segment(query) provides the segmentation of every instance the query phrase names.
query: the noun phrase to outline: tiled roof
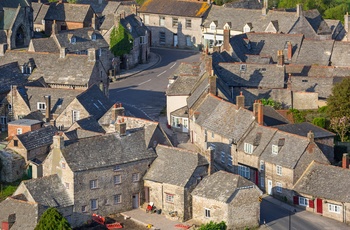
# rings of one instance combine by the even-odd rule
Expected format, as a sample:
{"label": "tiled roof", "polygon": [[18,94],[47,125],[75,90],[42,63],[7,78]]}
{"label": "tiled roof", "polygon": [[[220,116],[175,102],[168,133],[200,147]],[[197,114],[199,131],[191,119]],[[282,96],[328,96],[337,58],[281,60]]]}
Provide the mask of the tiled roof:
{"label": "tiled roof", "polygon": [[336,135],[335,134],[325,129],[319,127],[308,122],[305,122],[297,124],[292,124],[278,125],[274,127],[282,131],[306,137],[308,132],[311,131],[314,133],[314,137],[317,138],[333,137]]}
{"label": "tiled roof", "polygon": [[176,69],[173,74],[175,76],[199,76],[203,74],[203,72],[201,62],[197,62],[187,63],[182,62]]}
{"label": "tiled roof", "polygon": [[194,17],[202,17],[206,12],[209,9],[210,5],[206,2],[185,1],[179,0],[170,0],[166,1],[160,0],[148,0],[143,3],[143,4],[139,10],[140,13],[149,13],[167,15],[179,16]]}
{"label": "tiled roof", "polygon": [[329,64],[332,53],[334,42],[333,40],[323,41],[318,41],[314,40],[304,39],[302,45],[299,50],[298,54],[294,56],[293,61],[293,63],[299,64],[310,65],[315,65],[328,66]]}
{"label": "tiled roof", "polygon": [[45,20],[55,20],[59,21],[76,22],[84,22],[90,8],[90,5],[80,4],[59,3],[51,3],[49,8],[45,17]]}
{"label": "tiled roof", "polygon": [[85,4],[90,5],[96,14],[98,14],[102,13],[107,6],[110,1],[106,0],[79,0],[79,4]]}
{"label": "tiled roof", "polygon": [[107,16],[105,15],[113,14],[115,13],[121,4],[121,2],[113,1],[108,1],[107,4],[102,13],[102,15]]}
{"label": "tiled roof", "polygon": [[233,200],[236,192],[241,188],[246,188],[251,187],[251,189],[255,189],[254,183],[238,175],[222,171],[218,171],[211,175],[204,178],[191,193],[192,195],[208,199],[215,200],[220,202],[229,203]]}
{"label": "tiled roof", "polygon": [[0,94],[10,91],[11,87],[11,85],[23,85],[28,82],[27,81],[27,77],[22,74],[20,70],[17,62],[11,62],[11,63],[0,65]]}
{"label": "tiled roof", "polygon": [[263,106],[263,116],[264,124],[267,126],[273,126],[277,125],[288,124],[290,123],[288,119],[287,119],[275,110],[273,107],[269,106]]}
{"label": "tiled roof", "polygon": [[53,141],[53,137],[57,131],[55,127],[50,125],[50,126],[45,127],[29,132],[27,132],[23,134],[17,135],[17,137],[21,142],[26,149],[27,151],[42,147],[51,145]]}
{"label": "tiled roof", "polygon": [[[203,156],[198,153],[192,152],[188,150],[160,145],[157,145],[156,151],[158,156],[152,164],[150,168],[144,177],[144,180],[149,180],[161,183],[169,184],[178,186],[182,187],[186,187],[186,185],[192,176],[197,167],[203,165],[208,165],[208,163]],[[174,162],[178,162],[175,165]]]}
{"label": "tiled roof", "polygon": [[188,118],[188,110],[187,106],[183,106],[185,107],[182,107],[172,112],[171,111],[171,116],[182,117]]}
{"label": "tiled roof", "polygon": [[297,192],[303,194],[307,194],[316,198],[321,198],[339,202],[343,202],[350,203],[349,183],[345,183],[350,179],[350,170],[335,166],[327,165],[316,162],[312,162],[305,172],[302,177],[298,180],[293,189]]}
{"label": "tiled roof", "polygon": [[35,179],[27,180],[22,182],[27,189],[30,195],[34,200],[36,202],[44,206],[53,207],[65,207],[73,205],[73,201],[69,197],[66,189],[57,174],[52,175],[43,177]]}
{"label": "tiled roof", "polygon": [[166,92],[166,95],[169,96],[176,96],[185,95],[189,96],[194,86],[198,80],[199,77],[195,76],[179,76],[175,81],[175,82],[170,85]]}
{"label": "tiled roof", "polygon": [[156,158],[156,154],[153,149],[149,149],[145,142],[146,134],[145,129],[139,129],[131,131],[129,130],[127,135],[123,136],[119,136],[118,134],[110,134],[81,139],[77,140],[65,147],[62,151],[64,157],[72,171],[76,172],[77,171],[87,170],[96,168],[105,167],[137,161],[145,159],[151,159]]}

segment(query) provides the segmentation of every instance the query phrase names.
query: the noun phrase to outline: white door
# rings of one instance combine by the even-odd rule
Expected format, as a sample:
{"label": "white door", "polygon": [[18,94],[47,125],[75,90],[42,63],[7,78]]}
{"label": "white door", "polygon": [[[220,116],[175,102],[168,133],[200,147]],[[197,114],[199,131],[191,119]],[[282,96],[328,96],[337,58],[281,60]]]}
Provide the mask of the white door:
{"label": "white door", "polygon": [[178,44],[178,38],[177,34],[174,34],[173,37],[174,44],[173,44],[175,48]]}
{"label": "white door", "polygon": [[272,195],[272,181],[270,180],[268,180],[268,192],[267,190],[268,194],[268,195]]}
{"label": "white door", "polygon": [[139,194],[133,194],[132,199],[132,203],[133,209],[135,209],[139,208]]}
{"label": "white door", "polygon": [[188,118],[183,118],[183,122],[182,120],[183,124],[182,132],[183,131],[184,132],[188,132]]}

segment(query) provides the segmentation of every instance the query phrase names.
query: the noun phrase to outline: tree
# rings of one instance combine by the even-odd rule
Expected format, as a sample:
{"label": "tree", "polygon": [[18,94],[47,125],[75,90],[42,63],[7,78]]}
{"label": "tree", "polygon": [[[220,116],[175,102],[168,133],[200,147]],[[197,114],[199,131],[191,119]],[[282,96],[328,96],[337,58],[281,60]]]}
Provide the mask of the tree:
{"label": "tree", "polygon": [[116,56],[121,56],[130,52],[133,46],[133,39],[131,35],[127,32],[123,26],[119,23],[118,27],[114,27],[111,33],[110,38],[110,49],[112,53]]}
{"label": "tree", "polygon": [[70,225],[66,219],[60,214],[56,208],[51,207],[47,209],[40,218],[40,219],[36,227],[35,226],[35,230],[70,230],[72,229]]}
{"label": "tree", "polygon": [[217,222],[210,221],[210,223],[203,225],[202,224],[200,228],[198,229],[201,230],[226,230],[227,228],[226,223],[223,221],[219,222],[221,223],[215,223]]}
{"label": "tree", "polygon": [[77,3],[77,0],[67,0],[68,3],[75,4]]}
{"label": "tree", "polygon": [[350,117],[342,116],[344,117],[333,117],[331,120],[330,127],[339,135],[341,142],[344,142],[348,140],[347,135],[347,134],[350,130]]}

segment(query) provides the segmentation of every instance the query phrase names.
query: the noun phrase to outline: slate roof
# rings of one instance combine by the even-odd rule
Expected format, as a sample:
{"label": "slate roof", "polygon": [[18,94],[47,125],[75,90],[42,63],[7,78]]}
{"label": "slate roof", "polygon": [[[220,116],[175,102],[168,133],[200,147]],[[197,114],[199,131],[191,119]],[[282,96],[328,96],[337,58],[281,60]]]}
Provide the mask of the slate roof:
{"label": "slate roof", "polygon": [[330,60],[332,53],[334,42],[333,40],[319,41],[314,40],[304,39],[302,45],[299,50],[298,54],[293,56],[293,63],[299,64],[310,65],[316,65],[327,66],[330,64]]}
{"label": "slate roof", "polygon": [[23,117],[23,119],[41,120],[40,121],[44,120],[45,116],[40,112],[42,111],[37,110],[35,111],[34,111],[30,113]]}
{"label": "slate roof", "polygon": [[139,10],[140,13],[149,13],[167,15],[181,16],[190,17],[202,17],[206,12],[209,9],[210,5],[206,2],[185,1],[179,0],[170,0],[166,1],[160,0],[148,0],[143,3]]}
{"label": "slate roof", "polygon": [[307,133],[310,131],[312,131],[314,133],[314,137],[317,138],[333,137],[336,135],[335,134],[327,130],[312,124],[308,122],[302,122],[304,123],[292,124],[278,125],[274,127],[282,131],[294,134],[301,136],[307,137]]}
{"label": "slate roof", "polygon": [[265,125],[268,126],[274,126],[279,125],[288,124],[290,123],[288,119],[287,119],[275,110],[273,107],[269,106],[263,106],[263,120]]}
{"label": "slate roof", "polygon": [[21,72],[17,63],[18,62],[11,62],[7,64],[0,65],[0,94],[10,91],[11,87],[11,85],[23,85],[28,82],[27,81],[27,77],[23,74]]}
{"label": "slate roof", "polygon": [[237,107],[233,104],[217,97],[209,94],[199,107],[195,111],[198,115],[196,119],[196,123],[202,127],[231,140],[235,143],[241,139],[244,134],[254,121],[255,120],[253,114],[249,111],[241,108],[237,110]]}
{"label": "slate roof", "polygon": [[283,66],[273,65],[263,65],[259,64],[243,63],[245,70],[243,71],[241,70],[242,66],[242,63],[219,63],[217,68],[217,73],[218,77],[224,81],[227,85],[232,86],[239,87],[262,88],[284,88],[285,77],[284,68]]}
{"label": "slate roof", "polygon": [[101,136],[97,136],[88,138],[80,139],[66,146],[62,151],[64,157],[72,171],[74,172],[92,169],[96,168],[112,166],[146,159],[152,159],[156,157],[156,154],[153,149],[149,149],[145,142],[146,134],[145,129],[136,129],[138,130],[129,131],[126,136],[120,136],[117,134],[108,134]]}
{"label": "slate roof", "polygon": [[199,77],[197,76],[179,76],[169,87],[166,91],[166,95],[169,96],[178,96],[185,95],[189,96],[193,88],[193,87],[199,79]]}
{"label": "slate roof", "polygon": [[17,8],[19,4],[21,7],[30,6],[30,3],[26,0],[1,0],[0,5],[0,7],[2,7]]}
{"label": "slate roof", "polygon": [[[89,116],[89,117],[81,119],[75,122],[78,127],[83,130],[99,133],[105,133],[105,131],[96,120],[96,119],[93,118],[93,116]],[[75,124],[71,125],[74,126]]]}
{"label": "slate roof", "polygon": [[75,203],[70,199],[66,188],[65,188],[57,174],[47,176],[40,178],[28,180],[22,182],[27,189],[31,197],[38,203],[45,206],[52,207],[66,207],[71,206]]}
{"label": "slate roof", "polygon": [[[198,83],[197,81],[197,85],[194,86],[193,91],[189,97],[187,99],[187,104],[189,108],[193,108],[192,107],[205,92],[207,92],[207,90],[209,86],[209,82],[207,76],[206,77],[202,77]],[[204,74],[207,75],[209,74]]]}
{"label": "slate roof", "polygon": [[202,180],[192,192],[192,196],[196,196],[208,199],[214,200],[225,203],[229,203],[233,200],[236,193],[240,188],[255,187],[254,183],[238,175],[222,171],[218,171],[213,174],[206,177]]}
{"label": "slate roof", "polygon": [[87,130],[81,129],[82,128],[78,128],[70,131],[66,131],[63,135],[67,138],[64,139],[67,139],[71,141],[79,139],[93,137],[101,135],[103,135],[103,133],[99,133]]}
{"label": "slate roof", "polygon": [[130,33],[133,38],[137,38],[141,36],[145,36],[146,35],[146,31],[148,31],[148,28],[143,24],[141,19],[140,17],[133,14],[129,15],[124,18],[121,18],[120,20],[120,24]]}
{"label": "slate roof", "polygon": [[48,37],[50,38],[43,38],[31,39],[30,43],[33,46],[34,52],[42,52],[55,53],[59,53],[60,51],[58,46],[53,37]]}
{"label": "slate roof", "polygon": [[188,108],[189,107],[185,106],[183,107],[182,107],[172,112],[171,111],[171,116],[182,117],[188,118]]}
{"label": "slate roof", "polygon": [[108,5],[108,3],[111,1],[105,0],[79,0],[79,4],[86,4],[91,6],[95,13],[100,14],[101,14]]}
{"label": "slate roof", "polygon": [[348,181],[350,177],[350,170],[335,166],[323,164],[313,161],[295,185],[293,189],[297,192],[303,194],[307,194],[314,197],[319,198],[340,202],[350,203],[349,183],[339,183]]}
{"label": "slate roof", "polygon": [[134,10],[132,5],[128,4],[126,3],[128,2],[119,2],[109,1],[107,6],[104,10],[102,14],[104,15],[104,19],[102,24],[100,27],[101,30],[108,30],[112,28],[115,24],[114,19],[115,21],[115,15],[122,15],[127,16],[133,14],[135,10]]}
{"label": "slate roof", "polygon": [[176,69],[173,74],[175,76],[198,76],[203,74],[202,62],[194,62],[188,63],[182,62]]}
{"label": "slate roof", "polygon": [[332,55],[330,60],[332,65],[334,66],[341,67],[349,67],[350,59],[350,42],[343,42],[336,41],[334,44]]}
{"label": "slate roof", "polygon": [[77,96],[76,98],[80,103],[87,111],[90,115],[91,115],[97,120],[103,116],[112,106],[113,104],[104,94],[99,88],[97,85],[94,85],[89,88]]}
{"label": "slate roof", "polygon": [[42,24],[42,20],[44,20],[49,8],[49,5],[35,2],[32,2],[33,16],[34,25],[35,24]]}
{"label": "slate roof", "polygon": [[34,131],[28,132],[18,135],[17,136],[17,137],[28,151],[31,150],[44,146],[48,146],[52,144],[53,142],[53,137],[57,131],[56,127],[49,125],[51,126],[44,127]]}
{"label": "slate roof", "polygon": [[7,123],[11,125],[17,125],[30,126],[41,123],[43,122],[39,120],[25,119],[18,119],[20,120],[17,120],[13,121]]}
{"label": "slate roof", "polygon": [[121,2],[113,1],[108,1],[106,7],[103,9],[102,14],[102,15],[107,16],[105,15],[113,14],[117,11],[118,7],[122,4]]}
{"label": "slate roof", "polygon": [[[205,158],[198,153],[192,152],[188,150],[160,145],[158,145],[156,150],[158,157],[154,161],[149,169],[143,179],[161,183],[175,185],[181,187],[185,187],[193,175],[194,172],[198,166],[209,165]],[[178,162],[175,165],[174,162]]]}
{"label": "slate roof", "polygon": [[90,5],[82,4],[57,3],[51,3],[49,8],[45,17],[45,20],[55,20],[59,21],[76,22],[84,22],[90,8]]}
{"label": "slate roof", "polygon": [[59,54],[53,53],[41,53],[21,51],[7,51],[4,57],[0,57],[0,65],[2,65],[14,62],[18,62],[18,65],[22,65],[25,63],[31,62],[35,67],[32,73],[29,78],[31,80],[35,80],[43,77],[46,83],[50,84],[77,85],[83,86],[87,86],[91,78],[92,73],[94,68],[96,64],[95,62],[88,61],[88,55],[73,55],[69,54],[64,58],[60,58]]}

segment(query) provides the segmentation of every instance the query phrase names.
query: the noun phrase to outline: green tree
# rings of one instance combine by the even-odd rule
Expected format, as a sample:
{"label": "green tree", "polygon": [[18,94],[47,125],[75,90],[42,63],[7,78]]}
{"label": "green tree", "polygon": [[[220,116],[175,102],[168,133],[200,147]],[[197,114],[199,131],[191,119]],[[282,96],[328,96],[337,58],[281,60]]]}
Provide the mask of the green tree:
{"label": "green tree", "polygon": [[58,1],[58,0],[47,0],[51,3],[59,2]]}
{"label": "green tree", "polygon": [[130,52],[133,46],[133,39],[132,37],[125,29],[120,23],[117,28],[115,26],[113,29],[110,36],[110,49],[112,53],[116,56],[121,56]]}
{"label": "green tree", "polygon": [[72,229],[70,225],[66,219],[60,214],[56,208],[51,207],[47,209],[40,218],[40,219],[36,227],[35,226],[35,230],[70,230]]}
{"label": "green tree", "polygon": [[261,103],[264,105],[268,105],[274,108],[275,109],[280,109],[282,108],[282,104],[279,102],[272,100],[274,99],[268,98],[270,99],[263,99],[265,98],[261,99]]}
{"label": "green tree", "polygon": [[77,0],[67,0],[68,3],[75,4],[77,3]]}
{"label": "green tree", "polygon": [[332,89],[332,93],[327,100],[328,107],[327,111],[329,115],[331,118],[336,117],[350,117],[350,78],[344,78],[343,81],[335,85]]}
{"label": "green tree", "polygon": [[226,230],[227,228],[226,223],[223,221],[219,223],[215,223],[217,222],[210,221],[210,223],[203,225],[200,226],[199,230]]}

